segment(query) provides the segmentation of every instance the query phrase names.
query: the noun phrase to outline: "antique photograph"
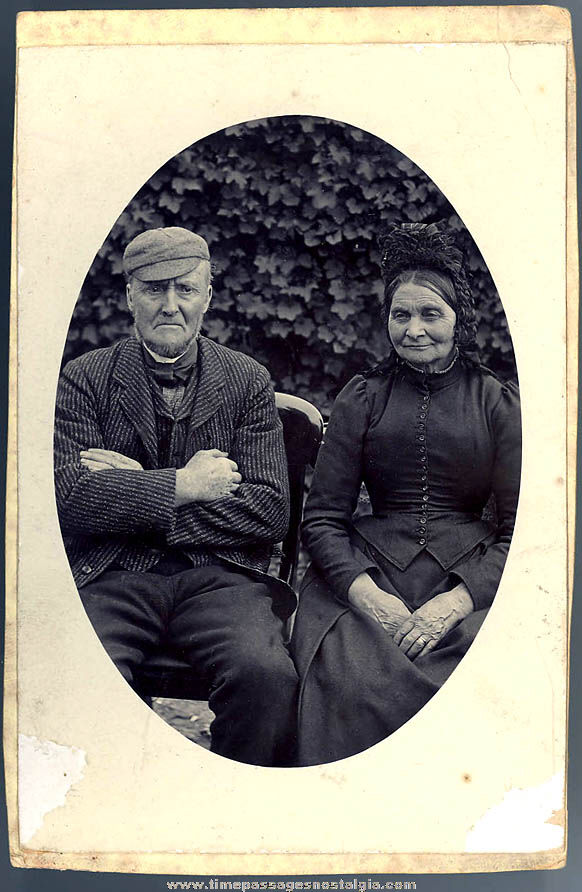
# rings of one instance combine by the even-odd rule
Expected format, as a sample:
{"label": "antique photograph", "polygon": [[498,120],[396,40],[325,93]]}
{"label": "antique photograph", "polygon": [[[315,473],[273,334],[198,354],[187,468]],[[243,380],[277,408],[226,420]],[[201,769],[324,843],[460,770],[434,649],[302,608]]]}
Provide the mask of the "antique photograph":
{"label": "antique photograph", "polygon": [[[484,259],[456,211],[426,174],[394,147],[348,123],[307,116],[281,116],[233,125],[190,146],[156,171],[121,214],[90,267],[68,331],[55,415],[55,482],[61,528],[80,599],[106,651],[129,684],[178,730],[227,758],[264,766],[289,767],[331,762],[357,753],[387,737],[426,704],[464,656],[493,602],[512,537],[520,483],[521,427],[516,366],[505,314]],[[273,548],[287,545],[282,574],[268,574]],[[306,495],[304,523],[289,532],[289,518],[300,519]]]}
{"label": "antique photograph", "polygon": [[555,868],[565,864],[569,639],[574,527],[577,312],[573,60],[569,17],[558,9],[501,10],[409,9],[87,11],[25,14],[19,18],[7,537],[8,570],[5,751],[11,858],[16,866],[143,874],[458,873]]}

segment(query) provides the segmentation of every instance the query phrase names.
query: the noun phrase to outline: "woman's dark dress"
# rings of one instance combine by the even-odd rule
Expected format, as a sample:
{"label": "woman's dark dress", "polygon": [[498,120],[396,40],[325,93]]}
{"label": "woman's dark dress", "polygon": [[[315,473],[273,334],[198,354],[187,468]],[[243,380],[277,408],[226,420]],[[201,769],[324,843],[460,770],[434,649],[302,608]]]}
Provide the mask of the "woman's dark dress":
{"label": "woman's dark dress", "polygon": [[[353,378],[336,399],[305,510],[304,539],[313,562],[303,582],[291,646],[301,679],[299,707],[299,759],[301,765],[320,764],[358,753],[397,729],[424,705],[448,677],[471,644],[496,593],[512,536],[520,482],[521,432],[518,390],[513,384],[502,384],[491,372],[458,361],[443,374],[421,374],[399,360],[387,368]],[[347,590],[361,572],[368,572],[380,587],[400,597],[411,611],[462,581],[470,593],[476,610],[440,641],[433,652],[412,662],[379,624],[348,607]],[[373,514],[352,520],[362,480],[367,487]],[[492,492],[495,496],[497,524],[481,519],[482,512]]]}

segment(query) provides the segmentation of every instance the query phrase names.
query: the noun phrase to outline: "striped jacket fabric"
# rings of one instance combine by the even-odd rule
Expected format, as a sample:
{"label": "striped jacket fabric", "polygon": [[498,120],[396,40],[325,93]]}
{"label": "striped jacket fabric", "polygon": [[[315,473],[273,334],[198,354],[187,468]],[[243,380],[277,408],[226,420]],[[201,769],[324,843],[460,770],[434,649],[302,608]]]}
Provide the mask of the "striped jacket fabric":
{"label": "striped jacket fabric", "polygon": [[[199,338],[198,379],[186,433],[185,463],[200,449],[221,449],[238,464],[243,481],[236,493],[223,499],[174,507],[176,468],[160,468],[153,397],[140,343],[132,336],[107,348],[94,350],[66,364],[58,386],[55,422],[55,489],[61,529],[75,582],[79,588],[93,580],[114,563],[136,570],[149,570],[169,548],[189,555],[194,566],[209,563],[209,555],[261,573],[267,571],[273,544],[283,539],[288,524],[289,504],[287,465],[281,426],[268,371],[253,359],[203,337]],[[107,470],[92,472],[81,467],[79,452],[90,447],[110,449],[140,461],[143,470]]]}

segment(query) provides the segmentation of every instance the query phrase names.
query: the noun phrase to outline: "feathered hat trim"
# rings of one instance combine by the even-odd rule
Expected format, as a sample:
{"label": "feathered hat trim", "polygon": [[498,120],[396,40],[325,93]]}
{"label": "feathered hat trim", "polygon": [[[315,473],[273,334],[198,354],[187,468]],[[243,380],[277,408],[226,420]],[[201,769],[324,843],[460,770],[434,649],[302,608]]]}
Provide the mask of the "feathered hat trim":
{"label": "feathered hat trim", "polygon": [[404,223],[399,225],[393,224],[379,238],[382,274],[385,284],[389,284],[403,271],[413,269],[430,269],[448,274],[454,280],[461,276],[467,288],[463,267],[463,256],[452,236],[443,230],[443,223]]}

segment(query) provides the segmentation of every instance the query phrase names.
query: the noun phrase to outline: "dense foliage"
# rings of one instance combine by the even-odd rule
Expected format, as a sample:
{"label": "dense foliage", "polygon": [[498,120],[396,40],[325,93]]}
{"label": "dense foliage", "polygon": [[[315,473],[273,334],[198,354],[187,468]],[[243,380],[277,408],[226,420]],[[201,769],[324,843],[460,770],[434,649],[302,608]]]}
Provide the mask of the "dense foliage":
{"label": "dense foliage", "polygon": [[321,118],[289,116],[249,122],[227,128],[185,149],[156,172],[126,208],[96,256],[75,309],[64,355],[67,359],[98,346],[107,345],[130,331],[132,323],[125,304],[121,258],[125,245],[135,235],[150,227],[180,225],[198,232],[208,240],[214,267],[214,300],[205,320],[204,333],[220,342],[254,355],[269,367],[277,388],[305,396],[326,411],[340,387],[356,372],[383,357],[387,344],[378,313],[382,293],[376,239],[381,227],[391,221],[446,221],[457,231],[459,244],[463,247],[479,311],[478,338],[484,362],[505,378],[515,375],[513,353],[503,310],[487,268],[471,237],[440,190],[411,160],[374,136],[346,124]]}

